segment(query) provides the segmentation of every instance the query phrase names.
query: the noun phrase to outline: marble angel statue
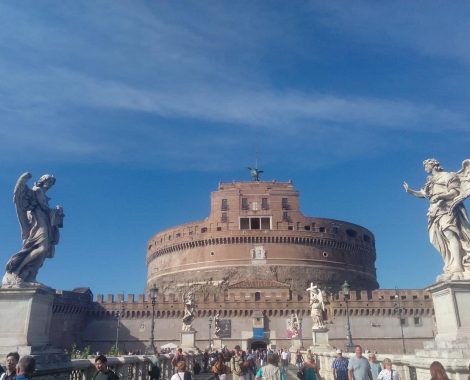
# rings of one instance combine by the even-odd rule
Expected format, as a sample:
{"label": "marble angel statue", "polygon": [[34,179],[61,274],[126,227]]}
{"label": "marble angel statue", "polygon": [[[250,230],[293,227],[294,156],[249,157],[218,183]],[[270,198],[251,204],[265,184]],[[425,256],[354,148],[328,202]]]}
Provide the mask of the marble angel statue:
{"label": "marble angel statue", "polygon": [[325,305],[322,292],[317,285],[314,286],[312,282],[309,288],[305,290],[308,291],[310,295],[310,303],[312,322],[312,329],[321,329],[325,328],[324,318],[323,317],[323,313],[325,310]]}
{"label": "marble angel statue", "polygon": [[195,312],[195,307],[196,309],[194,294],[192,291],[189,291],[183,295],[184,313],[182,321],[183,322],[182,331],[192,331],[192,322],[194,321],[196,313]]}
{"label": "marble angel statue", "polygon": [[444,261],[444,275],[438,276],[438,280],[470,278],[470,225],[468,217],[463,201],[470,196],[470,159],[463,161],[461,170],[457,172],[445,172],[436,159],[428,159],[423,162],[424,169],[429,175],[425,184],[421,190],[412,190],[405,181],[403,185],[406,192],[419,198],[426,198],[429,202],[428,215],[428,229],[430,241],[440,253]]}
{"label": "marble angel statue", "polygon": [[31,177],[31,173],[24,173],[19,178],[14,189],[14,195],[13,199],[21,229],[21,234],[23,241],[21,250],[12,256],[6,264],[6,271],[2,283],[3,287],[18,287],[41,286],[36,280],[37,272],[42,266],[46,258],[54,257],[55,247],[59,241],[59,230],[63,225],[64,212],[60,205],[50,209],[47,192],[54,184],[56,180],[52,175],[48,174],[41,176],[31,189],[27,186],[27,182]]}

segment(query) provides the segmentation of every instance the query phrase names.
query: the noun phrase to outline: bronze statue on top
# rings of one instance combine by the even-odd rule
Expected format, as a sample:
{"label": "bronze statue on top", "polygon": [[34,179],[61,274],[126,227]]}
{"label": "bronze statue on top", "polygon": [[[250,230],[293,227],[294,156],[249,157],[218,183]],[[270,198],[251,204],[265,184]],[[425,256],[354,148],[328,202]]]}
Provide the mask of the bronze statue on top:
{"label": "bronze statue on top", "polygon": [[50,174],[43,175],[34,185],[31,190],[27,185],[27,181],[31,178],[31,173],[24,173],[19,178],[14,189],[14,195],[13,199],[21,229],[21,234],[23,241],[22,249],[11,257],[6,264],[6,271],[2,283],[2,287],[22,287],[41,286],[36,280],[37,272],[42,266],[46,258],[54,257],[55,247],[59,241],[59,230],[63,225],[64,212],[61,206],[49,208],[47,192],[54,184],[56,179]]}

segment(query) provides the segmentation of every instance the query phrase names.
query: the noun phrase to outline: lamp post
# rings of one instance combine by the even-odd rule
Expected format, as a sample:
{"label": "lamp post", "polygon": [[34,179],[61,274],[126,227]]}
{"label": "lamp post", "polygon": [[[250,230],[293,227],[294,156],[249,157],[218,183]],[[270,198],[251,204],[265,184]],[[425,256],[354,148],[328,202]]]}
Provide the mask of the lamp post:
{"label": "lamp post", "polygon": [[350,325],[349,310],[348,304],[350,293],[350,285],[349,285],[346,280],[342,286],[342,290],[344,298],[345,304],[346,302],[347,322],[347,333],[346,340],[347,338],[346,348],[347,352],[352,352],[352,350],[354,346],[352,339],[351,329]]}
{"label": "lamp post", "polygon": [[403,354],[406,354],[406,350],[405,343],[402,319],[401,317],[403,309],[401,305],[398,290],[396,287],[396,292],[395,297],[396,301],[394,304],[394,312],[397,314],[400,327],[401,331],[401,335],[402,343]]}
{"label": "lamp post", "polygon": [[116,337],[115,346],[116,354],[118,354],[119,350],[118,351],[119,339],[120,321],[120,320],[124,314],[124,303],[121,299],[120,306],[120,310],[117,311],[117,320],[116,333]]}
{"label": "lamp post", "polygon": [[157,299],[158,289],[155,283],[151,289],[149,290],[152,307],[152,316],[150,336],[150,343],[149,350],[151,354],[155,354],[156,348],[154,339],[155,321],[155,308]]}
{"label": "lamp post", "polygon": [[213,320],[212,316],[209,316],[208,323],[209,321],[209,326],[208,324],[209,330],[209,350],[211,353],[212,349],[212,344],[211,339],[212,341],[211,334],[211,327]]}

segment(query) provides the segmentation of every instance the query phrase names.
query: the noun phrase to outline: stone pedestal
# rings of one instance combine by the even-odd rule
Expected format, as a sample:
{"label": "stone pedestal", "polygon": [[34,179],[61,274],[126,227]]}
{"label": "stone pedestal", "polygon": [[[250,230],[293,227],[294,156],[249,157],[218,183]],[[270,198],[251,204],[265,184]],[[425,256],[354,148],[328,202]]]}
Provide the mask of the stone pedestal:
{"label": "stone pedestal", "polygon": [[47,373],[48,369],[64,369],[65,373],[70,366],[70,360],[63,351],[50,346],[49,333],[52,316],[52,309],[55,291],[44,287],[36,287],[34,288],[0,288],[0,360],[3,361],[8,352],[17,351],[21,355],[31,355],[35,357],[39,373]]}
{"label": "stone pedestal", "polygon": [[192,330],[194,331],[182,331],[181,334],[181,347],[184,351],[188,352],[197,351],[196,344],[195,346],[196,338],[196,331]]}
{"label": "stone pedestal", "polygon": [[326,328],[323,328],[319,329],[312,329],[312,341],[313,339],[312,351],[314,350],[318,351],[319,350],[330,350],[332,349],[330,345],[329,346],[328,329]]}
{"label": "stone pedestal", "polygon": [[441,282],[426,288],[431,292],[434,306],[437,330],[436,341],[446,341],[460,339],[470,339],[470,280],[455,280],[451,281]]}
{"label": "stone pedestal", "polygon": [[416,357],[449,360],[467,359],[470,355],[470,280],[451,280],[438,283],[426,288],[432,295],[435,313],[437,333],[434,341],[429,341],[424,343],[424,348],[415,351]]}
{"label": "stone pedestal", "polygon": [[220,352],[221,349],[223,348],[222,343],[222,339],[218,338],[214,338],[212,341],[212,347],[213,351],[217,351],[216,350]]}
{"label": "stone pedestal", "polygon": [[291,338],[291,346],[289,350],[291,352],[296,352],[298,348],[299,349],[301,349],[303,348],[302,339],[299,337],[295,337],[297,338]]}

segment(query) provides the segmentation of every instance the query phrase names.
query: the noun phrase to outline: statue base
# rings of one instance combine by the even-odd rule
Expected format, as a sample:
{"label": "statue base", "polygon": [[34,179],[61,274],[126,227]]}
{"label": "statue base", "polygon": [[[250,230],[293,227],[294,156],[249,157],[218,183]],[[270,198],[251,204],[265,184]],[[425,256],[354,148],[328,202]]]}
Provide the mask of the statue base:
{"label": "statue base", "polygon": [[49,332],[52,316],[52,308],[55,291],[49,288],[35,287],[29,288],[0,288],[0,330],[0,361],[4,361],[7,353],[17,351],[21,356],[28,355],[35,357],[38,375],[42,378],[47,378],[49,374],[55,373],[58,379],[67,379],[72,369],[70,359],[62,350],[51,347],[49,343]]}
{"label": "statue base", "polygon": [[289,350],[291,352],[295,352],[299,349],[302,349],[303,347],[302,339],[299,337],[295,337],[297,338],[291,338],[291,346]]}
{"label": "statue base", "polygon": [[312,329],[312,336],[313,344],[311,347],[313,352],[313,350],[319,351],[317,350],[323,350],[328,351],[332,349],[332,348],[329,344],[328,329],[326,328],[320,328],[318,329]]}
{"label": "statue base", "polygon": [[192,330],[194,331],[182,331],[181,334],[181,347],[183,351],[190,352],[194,352],[198,351],[195,344],[196,340],[196,331]]}
{"label": "statue base", "polygon": [[216,350],[220,352],[220,351],[223,347],[222,343],[222,339],[218,338],[216,338],[212,340],[212,350]]}
{"label": "statue base", "polygon": [[426,288],[432,295],[435,313],[437,332],[435,339],[437,341],[445,341],[466,339],[470,340],[470,308],[470,279],[468,280],[453,280],[438,283]]}

